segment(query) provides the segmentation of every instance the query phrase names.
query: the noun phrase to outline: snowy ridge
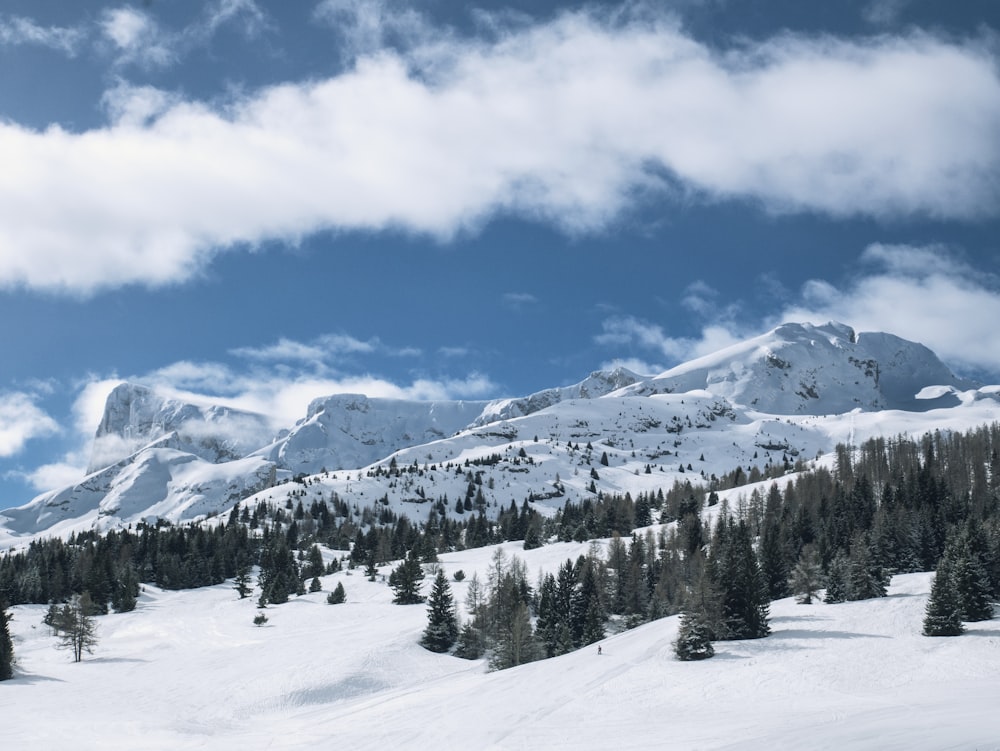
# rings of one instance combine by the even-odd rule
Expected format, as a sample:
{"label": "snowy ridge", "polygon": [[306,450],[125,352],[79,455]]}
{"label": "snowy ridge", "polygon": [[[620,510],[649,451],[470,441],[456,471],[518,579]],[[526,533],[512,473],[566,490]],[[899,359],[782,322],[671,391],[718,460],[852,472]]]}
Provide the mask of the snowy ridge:
{"label": "snowy ridge", "polygon": [[[859,443],[872,435],[920,434],[929,430],[963,430],[1000,419],[1000,387],[979,387],[955,376],[925,347],[888,334],[856,332],[840,323],[791,324],[646,379],[624,369],[595,373],[574,386],[546,390],[524,398],[489,402],[419,402],[340,394],[314,400],[305,417],[274,440],[263,417],[211,404],[188,404],[169,399],[145,387],[124,383],[111,393],[95,439],[95,456],[114,456],[115,462],[95,468],[77,484],[48,492],[0,516],[0,534],[26,535],[128,523],[140,519],[190,520],[227,511],[235,501],[260,493],[265,501],[291,492],[273,487],[296,477],[313,475],[317,494],[339,493],[363,506],[380,500],[414,519],[425,517],[434,501],[446,498],[448,513],[469,493],[470,476],[475,473],[487,514],[530,498],[541,511],[593,496],[595,492],[634,494],[669,488],[676,480],[696,482],[740,468],[765,471],[830,452],[839,442]],[[387,473],[391,463],[410,469],[401,477]]]}
{"label": "snowy ridge", "polygon": [[452,435],[469,425],[483,410],[485,402],[443,401],[426,402],[372,398],[361,395],[343,394],[315,400],[310,404],[306,417],[274,443],[253,453],[293,473],[315,474],[324,470],[367,466],[404,447],[425,443]]}
{"label": "snowy ridge", "polygon": [[679,393],[702,388],[746,407],[769,414],[841,414],[855,409],[920,411],[959,403],[949,394],[938,400],[916,400],[917,393],[926,386],[941,385],[964,391],[974,387],[972,382],[956,377],[928,348],[886,333],[856,333],[849,327],[835,322],[820,326],[789,322],[763,335],[678,366],[648,380],[622,389],[621,394]]}
{"label": "snowy ridge", "polygon": [[497,400],[489,403],[475,424],[482,425],[501,420],[506,420],[531,414],[569,399],[582,399],[597,398],[636,383],[641,380],[640,376],[627,369],[621,367],[608,371],[594,371],[583,381],[572,386],[544,390],[524,398]]}

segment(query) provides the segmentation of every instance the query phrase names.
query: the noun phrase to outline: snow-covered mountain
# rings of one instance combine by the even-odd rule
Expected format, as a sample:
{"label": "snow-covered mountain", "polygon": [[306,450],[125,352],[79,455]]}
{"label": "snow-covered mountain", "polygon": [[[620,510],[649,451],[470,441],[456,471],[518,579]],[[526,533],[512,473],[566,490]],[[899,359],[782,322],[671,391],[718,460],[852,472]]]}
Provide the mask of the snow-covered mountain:
{"label": "snow-covered mountain", "polygon": [[196,404],[167,397],[146,386],[130,383],[122,383],[113,389],[107,398],[102,418],[97,428],[87,473],[98,471],[125,459],[144,447],[156,443],[160,446],[192,454],[214,464],[243,457],[271,439],[273,430],[265,416],[210,403]]}
{"label": "snow-covered mountain", "polygon": [[595,371],[583,381],[572,386],[548,389],[538,392],[527,397],[496,400],[490,403],[483,411],[476,423],[480,425],[527,415],[552,406],[564,400],[597,398],[639,382],[642,377],[622,367],[607,371]]}
{"label": "snow-covered mountain", "polygon": [[[8,534],[52,533],[159,518],[180,521],[226,511],[235,501],[261,493],[275,500],[293,490],[273,487],[303,475],[313,475],[313,492],[326,497],[333,491],[363,506],[379,500],[412,517],[425,516],[432,500],[447,498],[449,506],[468,495],[472,474],[488,513],[529,498],[542,510],[600,492],[641,492],[670,487],[677,480],[699,481],[740,467],[766,469],[829,452],[839,442],[859,442],[872,435],[960,429],[1000,419],[998,388],[980,388],[954,375],[929,349],[886,333],[857,333],[840,323],[790,324],[646,379],[624,369],[594,373],[577,385],[548,389],[526,397],[488,402],[419,402],[339,394],[315,400],[302,420],[275,435],[265,417],[209,403],[184,403],[130,383],[112,390],[96,435],[90,473],[79,483],[42,494],[26,505],[0,513]],[[386,471],[392,465],[410,469],[404,473]]]}
{"label": "snow-covered mountain", "polygon": [[486,402],[434,401],[428,402],[374,398],[353,394],[339,394],[315,400],[309,405],[307,416],[273,443],[254,453],[277,466],[297,474],[317,474],[324,470],[366,466],[402,448],[429,442],[450,436],[470,425],[483,411]]}
{"label": "snow-covered mountain", "polygon": [[840,414],[854,409],[923,411],[959,403],[954,393],[941,392],[937,399],[920,399],[916,396],[927,386],[936,385],[956,390],[973,389],[974,383],[955,376],[928,348],[886,333],[863,332],[859,334],[848,326],[833,322],[820,326],[789,322],[767,333],[678,366],[653,378],[628,386],[618,393],[636,395],[685,392],[700,388],[760,412],[783,415],[798,414]]}

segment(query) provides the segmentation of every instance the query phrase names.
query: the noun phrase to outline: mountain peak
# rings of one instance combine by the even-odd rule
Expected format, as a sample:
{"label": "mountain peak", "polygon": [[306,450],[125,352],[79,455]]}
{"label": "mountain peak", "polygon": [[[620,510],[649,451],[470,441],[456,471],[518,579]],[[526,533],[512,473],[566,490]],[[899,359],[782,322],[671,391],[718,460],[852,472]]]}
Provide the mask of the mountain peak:
{"label": "mountain peak", "polygon": [[973,383],[957,377],[925,346],[882,332],[856,332],[851,326],[833,321],[820,325],[790,322],[765,333],[668,370],[654,378],[625,389],[622,393],[636,395],[704,390],[760,412],[775,414],[840,414],[859,408],[866,411],[886,409],[921,411],[943,404],[936,401],[916,399],[923,388],[938,385],[967,390]]}

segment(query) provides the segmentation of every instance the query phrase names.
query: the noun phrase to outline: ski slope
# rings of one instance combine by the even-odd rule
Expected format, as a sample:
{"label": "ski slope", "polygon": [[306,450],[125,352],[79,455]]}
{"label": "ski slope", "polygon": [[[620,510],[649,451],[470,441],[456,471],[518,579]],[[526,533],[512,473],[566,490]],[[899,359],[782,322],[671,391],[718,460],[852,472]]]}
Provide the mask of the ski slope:
{"label": "ski slope", "polygon": [[[717,656],[702,663],[678,663],[671,650],[679,619],[667,618],[604,639],[600,657],[595,647],[501,672],[487,673],[485,664],[427,652],[416,643],[426,622],[425,606],[396,606],[385,583],[369,582],[357,571],[323,577],[324,590],[266,610],[268,624],[254,627],[255,598],[240,601],[229,585],[175,593],[146,586],[135,612],[98,617],[100,641],[93,655],[74,665],[41,622],[44,606],[16,606],[11,625],[19,665],[14,679],[0,684],[0,743],[4,748],[147,749],[537,749],[1000,749],[1000,620],[973,624],[962,637],[931,639],[920,634],[931,574],[897,575],[886,598],[858,603],[798,605],[790,599],[772,603],[772,636],[762,640],[716,643]],[[586,552],[589,545],[566,543],[524,552],[517,543],[501,546],[525,561],[532,576]],[[495,547],[442,555],[445,571],[485,574]],[[339,580],[346,586],[347,603],[330,607],[324,598]],[[461,604],[469,579],[451,586]]]}

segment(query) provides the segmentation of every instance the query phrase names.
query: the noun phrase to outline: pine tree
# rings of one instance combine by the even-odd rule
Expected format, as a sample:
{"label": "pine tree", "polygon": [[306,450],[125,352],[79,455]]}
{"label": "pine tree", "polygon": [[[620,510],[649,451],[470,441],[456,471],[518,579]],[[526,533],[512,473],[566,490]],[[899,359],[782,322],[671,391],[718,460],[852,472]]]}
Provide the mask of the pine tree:
{"label": "pine tree", "polygon": [[10,618],[6,611],[7,605],[5,601],[0,600],[0,681],[6,680],[13,677],[13,669],[14,661],[13,646],[9,630],[8,622]]}
{"label": "pine tree", "polygon": [[474,626],[471,622],[466,622],[462,626],[459,632],[455,648],[454,655],[461,658],[473,660],[482,657],[485,652],[486,648],[485,640],[480,630]]}
{"label": "pine tree", "polygon": [[817,551],[811,546],[807,546],[802,552],[792,572],[791,587],[799,604],[811,604],[823,585],[823,579],[821,562]]}
{"label": "pine tree", "polygon": [[717,534],[713,543],[712,568],[714,584],[720,593],[721,619],[717,633],[719,639],[748,639],[765,637],[770,633],[769,620],[769,603],[766,584],[751,543],[749,528],[743,520],[736,524],[729,520],[727,529]]}
{"label": "pine tree", "polygon": [[952,586],[958,601],[962,620],[969,622],[989,620],[994,615],[991,600],[991,586],[987,568],[984,564],[982,555],[970,541],[970,534],[967,529],[950,536],[943,556],[948,559]]}
{"label": "pine tree", "polygon": [[501,670],[541,659],[544,653],[533,632],[528,609],[524,603],[520,602],[515,605],[509,617],[500,627],[494,646],[490,661],[490,669]]}
{"label": "pine tree", "polygon": [[888,578],[874,560],[870,552],[867,535],[859,535],[853,542],[847,570],[847,599],[853,601],[882,597],[886,596]]}
{"label": "pine tree", "polygon": [[838,553],[831,562],[829,568],[827,575],[827,584],[824,602],[830,604],[844,602],[848,600],[848,587],[847,580],[848,562],[842,553]]}
{"label": "pine tree", "polygon": [[954,588],[951,564],[947,558],[942,558],[934,578],[929,599],[926,608],[926,614],[923,625],[923,633],[927,636],[955,636],[961,634],[964,630],[961,618],[961,610],[960,603]]}
{"label": "pine tree", "polygon": [[784,598],[789,595],[789,574],[784,552],[781,545],[781,529],[777,520],[772,520],[766,526],[761,540],[760,551],[760,564],[768,591],[768,595],[771,600]]}
{"label": "pine tree", "polygon": [[428,600],[428,623],[420,643],[427,649],[434,652],[446,652],[454,645],[458,635],[458,624],[451,589],[442,569],[439,569],[435,577]]}
{"label": "pine tree", "polygon": [[339,582],[335,588],[327,597],[327,604],[340,604],[346,602],[346,593],[342,582]]}
{"label": "pine tree", "polygon": [[393,589],[395,594],[393,602],[397,604],[421,604],[425,599],[419,594],[420,584],[424,577],[423,570],[418,559],[411,550],[409,555],[390,573],[389,584]]}
{"label": "pine tree", "polygon": [[711,630],[702,615],[686,610],[682,615],[678,635],[674,645],[674,649],[677,659],[684,661],[700,660],[709,658],[714,655],[714,648],[711,642]]}
{"label": "pine tree", "polygon": [[253,586],[250,579],[250,566],[244,565],[238,569],[234,583],[234,588],[237,592],[240,599],[246,599],[253,591]]}

